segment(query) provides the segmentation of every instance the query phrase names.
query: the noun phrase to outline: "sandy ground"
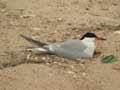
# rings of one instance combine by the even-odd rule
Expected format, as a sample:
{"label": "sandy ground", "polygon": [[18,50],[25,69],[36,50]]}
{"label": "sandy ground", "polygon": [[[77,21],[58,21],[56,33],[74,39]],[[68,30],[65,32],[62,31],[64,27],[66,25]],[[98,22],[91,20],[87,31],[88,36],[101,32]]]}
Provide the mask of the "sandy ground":
{"label": "sandy ground", "polygon": [[[120,90],[120,33],[115,33],[120,31],[120,1],[118,0],[0,0],[0,48],[1,46],[0,55],[0,90]],[[25,46],[34,46],[20,37],[19,35],[22,34],[26,35],[30,35],[37,39],[48,43],[59,42],[67,40],[73,38],[80,38],[86,31],[90,31],[94,32],[98,35],[107,38],[107,40],[103,42],[97,42],[97,50],[102,52],[99,56],[97,56],[90,60],[84,60],[80,61],[63,59],[55,56],[45,55],[35,55],[25,51]],[[114,63],[109,64],[105,64],[101,63],[102,56],[110,55],[113,54],[118,58],[118,61]]]}

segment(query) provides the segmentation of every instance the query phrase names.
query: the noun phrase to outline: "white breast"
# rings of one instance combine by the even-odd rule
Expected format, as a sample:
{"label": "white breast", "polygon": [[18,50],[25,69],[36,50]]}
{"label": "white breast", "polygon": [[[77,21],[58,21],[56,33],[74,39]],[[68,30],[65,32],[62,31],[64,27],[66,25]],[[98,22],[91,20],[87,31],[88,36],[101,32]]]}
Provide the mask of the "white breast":
{"label": "white breast", "polygon": [[95,49],[95,38],[86,38],[83,40],[82,41],[87,47],[84,52],[87,53],[85,54],[89,56],[87,57],[93,57],[93,56]]}

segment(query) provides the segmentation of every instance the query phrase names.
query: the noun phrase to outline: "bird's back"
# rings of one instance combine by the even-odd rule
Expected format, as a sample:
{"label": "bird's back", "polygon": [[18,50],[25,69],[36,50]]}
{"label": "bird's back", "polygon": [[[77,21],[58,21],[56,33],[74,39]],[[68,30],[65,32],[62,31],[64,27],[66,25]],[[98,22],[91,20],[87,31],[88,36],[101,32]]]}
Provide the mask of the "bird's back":
{"label": "bird's back", "polygon": [[52,53],[57,55],[63,57],[71,59],[76,59],[86,57],[86,53],[84,52],[87,48],[87,46],[80,40],[70,40],[65,42],[64,42],[60,44],[55,44],[51,47],[54,49]]}

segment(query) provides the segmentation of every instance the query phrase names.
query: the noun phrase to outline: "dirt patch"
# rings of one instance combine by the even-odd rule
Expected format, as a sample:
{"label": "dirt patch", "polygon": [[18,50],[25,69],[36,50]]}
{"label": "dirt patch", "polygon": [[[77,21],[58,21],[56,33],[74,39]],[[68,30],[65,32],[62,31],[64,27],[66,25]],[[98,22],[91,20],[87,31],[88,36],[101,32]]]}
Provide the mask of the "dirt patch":
{"label": "dirt patch", "polygon": [[[2,47],[0,51],[0,69],[1,67],[0,74],[0,90],[39,90],[37,89],[44,90],[81,90],[79,89],[86,90],[120,90],[120,76],[119,78],[120,70],[120,65],[119,61],[120,57],[120,34],[115,32],[120,30],[120,10],[119,12],[120,4],[120,0],[58,0],[15,0],[0,0],[0,47]],[[53,55],[52,56],[48,55],[36,55],[26,52],[25,49],[26,46],[35,46],[22,39],[19,35],[22,34],[26,35],[30,35],[44,42],[50,43],[57,42],[61,42],[73,38],[80,38],[86,31],[91,31],[95,33],[108,39],[104,42],[97,42],[97,50],[102,52],[99,56],[95,57],[91,60],[83,60],[81,61],[69,60],[57,57]],[[118,59],[118,61],[114,63],[110,64],[104,64],[100,61],[102,57],[107,55],[111,55],[111,54],[115,55]]]}

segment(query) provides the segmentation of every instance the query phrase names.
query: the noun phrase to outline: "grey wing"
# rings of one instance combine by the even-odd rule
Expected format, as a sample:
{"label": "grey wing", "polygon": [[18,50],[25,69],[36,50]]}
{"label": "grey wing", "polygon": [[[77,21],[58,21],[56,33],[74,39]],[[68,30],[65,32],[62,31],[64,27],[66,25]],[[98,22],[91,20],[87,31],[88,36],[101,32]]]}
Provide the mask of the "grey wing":
{"label": "grey wing", "polygon": [[51,52],[52,53],[57,55],[60,56],[67,58],[73,59],[80,58],[84,56],[84,50],[87,48],[86,45],[85,45],[79,40],[69,40],[71,41],[67,41],[60,44],[55,44],[51,46],[53,50],[54,51],[50,50]]}
{"label": "grey wing", "polygon": [[63,43],[60,44],[60,47],[67,50],[74,51],[84,51],[87,47],[84,43],[83,44],[81,40],[70,40],[68,41],[67,41]]}

